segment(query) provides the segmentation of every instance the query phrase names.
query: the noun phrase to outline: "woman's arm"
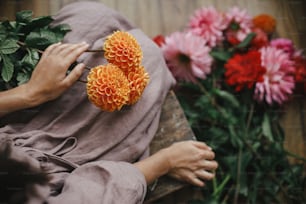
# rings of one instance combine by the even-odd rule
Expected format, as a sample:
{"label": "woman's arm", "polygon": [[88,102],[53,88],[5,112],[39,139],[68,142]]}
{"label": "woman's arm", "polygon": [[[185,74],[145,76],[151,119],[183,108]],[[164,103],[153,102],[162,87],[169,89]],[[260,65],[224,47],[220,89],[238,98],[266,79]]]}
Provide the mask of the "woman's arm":
{"label": "woman's arm", "polygon": [[15,88],[6,91],[0,92],[0,117],[1,117],[8,113],[27,108],[33,107],[56,98],[71,86],[81,75],[85,66],[83,64],[79,64],[67,75],[67,71],[71,64],[76,61],[79,56],[88,48],[88,44],[84,43],[74,44],[64,44],[58,43],[52,45],[47,48],[33,72],[30,80],[26,83]]}
{"label": "woman's arm", "polygon": [[149,157],[145,159],[134,164],[144,175],[146,180],[148,184],[152,183],[153,181],[163,175],[167,174],[179,180],[187,182],[200,187],[205,185],[204,180],[211,180],[215,176],[213,172],[218,166],[217,162],[214,159],[215,154],[209,146],[202,142],[194,141],[184,141],[182,142],[178,142],[166,148],[161,150]]}

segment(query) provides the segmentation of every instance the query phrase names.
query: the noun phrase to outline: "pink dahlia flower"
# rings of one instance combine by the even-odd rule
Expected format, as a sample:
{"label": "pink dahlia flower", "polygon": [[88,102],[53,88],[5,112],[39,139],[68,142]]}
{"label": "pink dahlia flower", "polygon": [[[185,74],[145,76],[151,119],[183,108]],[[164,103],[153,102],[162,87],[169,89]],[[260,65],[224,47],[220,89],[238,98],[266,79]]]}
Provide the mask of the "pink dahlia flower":
{"label": "pink dahlia flower", "polygon": [[195,11],[193,16],[191,16],[189,23],[189,28],[193,33],[202,37],[205,39],[210,47],[213,47],[223,40],[223,31],[226,27],[226,25],[225,20],[223,14],[219,12],[213,7],[204,7]]}
{"label": "pink dahlia flower", "polygon": [[270,44],[271,46],[282,50],[290,56],[288,57],[292,57],[295,52],[294,46],[292,41],[290,39],[282,38],[279,38],[271,40]]}
{"label": "pink dahlia flower", "polygon": [[292,94],[293,90],[295,86],[294,75],[295,69],[292,62],[287,54],[281,50],[270,46],[260,49],[261,55],[261,65],[266,68],[266,72],[263,77],[263,82],[256,82],[255,95],[255,99],[259,101],[265,100],[270,106],[274,102],[281,104],[288,99],[289,95]]}
{"label": "pink dahlia flower", "polygon": [[194,35],[190,32],[176,32],[165,38],[165,42],[161,47],[168,66],[174,77],[179,80],[183,80],[187,81],[196,82],[196,78],[205,79],[207,74],[209,74],[211,71],[212,58],[209,53],[211,49],[206,45],[206,41],[202,38],[198,36]]}
{"label": "pink dahlia flower", "polygon": [[251,32],[251,29],[253,25],[252,21],[252,17],[248,14],[246,10],[244,8],[243,10],[237,7],[233,7],[227,12],[226,12],[225,16],[227,28],[226,35],[230,40],[236,42],[235,44],[243,41],[247,35]]}

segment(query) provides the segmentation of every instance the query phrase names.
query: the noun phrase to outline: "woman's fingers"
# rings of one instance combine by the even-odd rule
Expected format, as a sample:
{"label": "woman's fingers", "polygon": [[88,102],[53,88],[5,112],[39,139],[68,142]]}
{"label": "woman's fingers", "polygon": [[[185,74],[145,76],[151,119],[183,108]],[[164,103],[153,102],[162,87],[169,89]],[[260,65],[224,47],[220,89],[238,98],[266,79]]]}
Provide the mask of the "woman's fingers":
{"label": "woman's fingers", "polygon": [[194,177],[193,179],[192,177],[191,184],[196,185],[194,186],[204,187],[205,183],[200,179],[198,177]]}
{"label": "woman's fingers", "polygon": [[77,65],[72,70],[66,77],[63,81],[63,83],[66,87],[70,87],[73,83],[79,79],[82,74],[85,67],[86,66],[82,63],[81,63]]}
{"label": "woman's fingers", "polygon": [[199,150],[202,151],[202,159],[211,160],[213,160],[215,157],[215,153],[213,151],[209,150]]}
{"label": "woman's fingers", "polygon": [[218,167],[218,163],[216,161],[212,160],[213,161],[207,160],[202,160],[204,161],[200,161],[200,163],[199,168],[200,168],[212,171],[212,170],[216,170]]}
{"label": "woman's fingers", "polygon": [[67,46],[60,50],[58,54],[62,56],[67,57],[71,59],[71,58],[75,58],[77,57],[87,49],[89,45],[87,43],[83,42],[82,43],[74,44],[67,44]]}
{"label": "woman's fingers", "polygon": [[73,62],[77,61],[77,58],[88,48],[88,44],[84,43],[72,44],[67,44],[57,43],[48,47],[43,54],[40,60],[36,66],[29,81],[25,84],[31,92],[28,93],[31,94],[31,98],[35,98],[35,102],[36,100],[38,105],[47,101],[55,99],[71,86],[81,75],[84,69],[84,64],[78,64],[67,76],[67,71]]}
{"label": "woman's fingers", "polygon": [[50,55],[54,53],[52,52],[56,52],[57,48],[61,46],[63,44],[60,42],[53,44],[47,47],[43,54],[45,58],[46,57]]}
{"label": "woman's fingers", "polygon": [[198,141],[192,141],[193,144],[198,148],[205,150],[211,150],[213,149],[206,144],[206,143]]}
{"label": "woman's fingers", "polygon": [[206,180],[210,180],[214,178],[215,174],[213,173],[218,167],[218,163],[214,160],[215,154],[209,146],[202,142],[194,141],[186,141],[184,142],[180,142],[173,145],[170,149],[171,154],[170,161],[172,168],[169,172],[169,175],[176,178],[187,182],[200,187],[204,186]]}
{"label": "woman's fingers", "polygon": [[211,172],[207,171],[204,169],[200,169],[196,171],[195,172],[196,177],[202,180],[210,180],[214,178],[215,174]]}

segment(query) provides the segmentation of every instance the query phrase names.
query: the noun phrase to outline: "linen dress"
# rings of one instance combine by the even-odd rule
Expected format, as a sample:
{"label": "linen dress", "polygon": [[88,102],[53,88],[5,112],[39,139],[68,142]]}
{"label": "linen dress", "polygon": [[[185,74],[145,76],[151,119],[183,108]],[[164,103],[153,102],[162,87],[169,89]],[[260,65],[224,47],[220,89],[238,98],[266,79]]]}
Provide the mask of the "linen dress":
{"label": "linen dress", "polygon": [[[159,49],[150,38],[145,35],[140,29],[132,25],[124,16],[100,3],[82,1],[70,4],[61,9],[55,17],[54,24],[68,23],[72,30],[65,36],[64,43],[71,43],[86,42],[90,44],[90,49],[101,49],[107,36],[118,30],[127,31],[134,36],[141,46],[143,53],[143,59],[142,63],[149,74],[150,81],[141,98],[135,105],[127,106],[116,112],[104,112],[91,103],[87,98],[86,87],[85,83],[77,82],[61,96],[55,100],[48,102],[37,107],[12,113],[0,119],[0,137],[2,146],[11,141],[13,151],[22,151],[40,163],[42,169],[52,176],[45,199],[46,203],[85,203],[89,204],[100,203],[132,203],[142,203],[146,192],[146,184],[145,179],[141,172],[130,163],[149,156],[149,145],[156,132],[158,127],[161,108],[166,95],[175,81],[165,64],[162,54]],[[102,53],[85,53],[77,60],[91,67],[106,63]],[[81,78],[85,80],[88,73],[86,70]]]}

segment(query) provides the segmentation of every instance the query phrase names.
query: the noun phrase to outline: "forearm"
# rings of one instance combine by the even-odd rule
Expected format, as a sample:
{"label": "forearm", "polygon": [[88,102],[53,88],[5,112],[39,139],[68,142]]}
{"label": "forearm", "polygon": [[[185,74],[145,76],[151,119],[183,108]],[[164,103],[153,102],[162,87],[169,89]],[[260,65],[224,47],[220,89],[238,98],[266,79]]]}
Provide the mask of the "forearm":
{"label": "forearm", "polygon": [[167,153],[168,149],[164,149],[160,151],[145,159],[138,162],[134,164],[143,174],[146,180],[147,184],[151,184],[154,180],[168,173],[170,169],[170,165],[168,159]]}
{"label": "forearm", "polygon": [[21,85],[17,87],[12,89],[0,92],[0,117],[1,117],[9,113],[19,110],[32,107],[35,105],[34,100],[33,102],[34,98],[28,97],[27,93],[29,92],[26,87],[25,85]]}
{"label": "forearm", "polygon": [[166,148],[159,151],[146,159],[139,162],[135,163],[135,165],[143,174],[148,184],[152,183],[156,179],[166,174],[171,176],[177,179],[182,181],[186,181],[197,186],[204,187],[204,180],[211,180],[214,176],[214,171],[218,166],[217,162],[214,159],[214,153],[211,148],[202,142],[194,141],[184,141],[175,143]]}
{"label": "forearm", "polygon": [[56,43],[48,47],[44,52],[39,62],[32,73],[30,80],[27,83],[7,91],[0,92],[0,117],[8,113],[27,108],[33,107],[48,101],[56,99],[59,96],[76,82],[81,75],[85,67],[85,65],[81,63],[74,67],[74,68],[67,76],[67,71],[72,63],[76,61],[79,56],[90,46],[87,43],[67,44]]}

